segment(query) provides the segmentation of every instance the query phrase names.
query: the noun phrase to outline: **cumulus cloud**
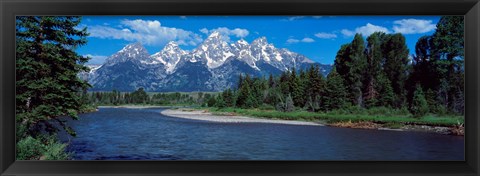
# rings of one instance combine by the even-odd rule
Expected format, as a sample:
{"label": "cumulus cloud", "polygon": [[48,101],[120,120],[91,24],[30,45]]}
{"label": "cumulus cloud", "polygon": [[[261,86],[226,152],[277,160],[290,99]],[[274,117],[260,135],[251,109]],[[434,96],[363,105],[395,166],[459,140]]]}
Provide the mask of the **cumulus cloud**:
{"label": "cumulus cloud", "polygon": [[436,25],[432,24],[432,20],[409,19],[408,19],[401,19],[403,20],[398,20],[394,21],[393,31],[397,33],[408,34],[415,34],[426,33],[432,31],[436,29]]}
{"label": "cumulus cloud", "polygon": [[322,39],[332,39],[337,38],[337,35],[333,33],[329,33],[321,32],[320,33],[316,33],[315,36]]}
{"label": "cumulus cloud", "polygon": [[386,27],[374,25],[370,23],[368,23],[364,26],[358,27],[354,30],[350,30],[346,29],[341,30],[341,33],[345,36],[349,37],[354,35],[357,33],[359,33],[363,35],[364,36],[368,36],[373,33],[376,32],[381,32],[390,33],[390,32]]}
{"label": "cumulus cloud", "polygon": [[94,65],[98,65],[103,64],[108,57],[107,56],[97,55],[86,54],[85,56],[84,54],[84,57],[88,57],[91,58],[87,63],[87,64]]}
{"label": "cumulus cloud", "polygon": [[216,31],[220,33],[225,40],[230,41],[230,36],[234,36],[238,38],[243,38],[249,35],[249,31],[246,29],[237,28],[233,29],[230,29],[226,27],[218,27],[220,28],[212,29],[203,28],[199,30],[201,32],[208,35],[213,32]]}
{"label": "cumulus cloud", "polygon": [[133,42],[140,42],[147,45],[156,46],[164,45],[170,41],[176,41],[182,45],[192,45],[194,46],[202,42],[201,36],[193,32],[177,28],[171,27],[162,26],[160,22],[156,20],[151,21],[149,20],[142,20],[138,19],[136,20],[122,20],[116,28],[108,26],[102,26],[98,25],[94,26],[89,26],[88,29],[90,33],[90,37],[93,37],[105,39],[120,39]]}

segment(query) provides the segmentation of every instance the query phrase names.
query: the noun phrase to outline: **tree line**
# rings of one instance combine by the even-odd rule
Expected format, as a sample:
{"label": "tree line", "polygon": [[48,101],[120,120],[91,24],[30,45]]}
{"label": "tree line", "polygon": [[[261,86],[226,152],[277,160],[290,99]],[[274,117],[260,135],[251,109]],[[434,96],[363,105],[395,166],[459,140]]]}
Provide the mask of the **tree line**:
{"label": "tree line", "polygon": [[310,111],[327,111],[354,106],[363,108],[382,107],[387,107],[395,109],[407,109],[415,116],[419,117],[428,113],[443,114],[464,114],[464,76],[463,17],[457,16],[445,16],[440,19],[435,32],[431,35],[421,37],[416,43],[414,55],[410,56],[405,37],[401,33],[389,34],[381,32],[376,32],[364,39],[361,34],[356,34],[351,42],[341,46],[335,58],[333,70],[325,77],[321,74],[318,66],[312,66],[305,70],[290,69],[275,77],[271,75],[267,78],[253,78],[248,75],[240,75],[238,87],[232,90],[228,89],[210,100],[212,106],[221,107],[256,108],[262,106],[271,106],[280,111],[291,111],[300,108]]}
{"label": "tree line", "polygon": [[104,105],[126,105],[130,104],[139,105],[186,105],[207,106],[207,100],[215,94],[213,93],[206,93],[202,92],[192,93],[182,93],[178,92],[166,93],[149,93],[145,92],[144,88],[139,88],[132,92],[120,92],[116,90],[109,92],[86,92],[86,91],[81,94],[83,102],[86,104],[90,104],[95,106]]}

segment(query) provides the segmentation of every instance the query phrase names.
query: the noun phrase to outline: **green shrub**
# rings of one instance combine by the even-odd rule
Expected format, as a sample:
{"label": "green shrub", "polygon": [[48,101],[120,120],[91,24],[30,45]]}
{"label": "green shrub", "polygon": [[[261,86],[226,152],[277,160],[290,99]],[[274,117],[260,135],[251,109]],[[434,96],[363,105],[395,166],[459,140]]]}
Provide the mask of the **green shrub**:
{"label": "green shrub", "polygon": [[49,137],[48,142],[46,147],[45,145],[45,151],[42,153],[45,158],[45,160],[67,160],[70,156],[70,154],[65,152],[67,145],[59,142],[52,137]]}
{"label": "green shrub", "polygon": [[44,150],[44,146],[41,141],[30,136],[27,137],[22,139],[17,143],[17,154],[16,159],[19,160],[38,160]]}
{"label": "green shrub", "polygon": [[16,160],[40,160],[38,159],[46,160],[68,160],[71,154],[65,152],[66,147],[67,145],[59,142],[56,138],[56,136],[40,136],[36,138],[29,136],[22,139],[17,143],[17,151]]}

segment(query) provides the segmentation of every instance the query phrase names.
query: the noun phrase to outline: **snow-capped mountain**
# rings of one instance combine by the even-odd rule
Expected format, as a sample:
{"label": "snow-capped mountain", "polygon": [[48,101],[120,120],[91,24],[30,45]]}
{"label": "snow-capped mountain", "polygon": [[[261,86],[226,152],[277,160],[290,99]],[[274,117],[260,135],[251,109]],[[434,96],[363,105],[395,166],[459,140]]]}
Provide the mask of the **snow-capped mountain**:
{"label": "snow-capped mountain", "polygon": [[175,41],[170,42],[160,51],[152,55],[139,43],[130,44],[108,58],[103,65],[92,67],[90,72],[80,74],[80,78],[88,80],[93,87],[92,90],[97,91],[110,91],[114,89],[122,91],[133,91],[140,87],[144,88],[148,91],[220,91],[235,86],[239,74],[249,74],[253,76],[261,76],[271,74],[277,75],[294,67],[303,69],[308,67],[313,64],[317,64],[321,66],[322,73],[325,75],[330,71],[332,65],[323,65],[315,62],[300,54],[292,52],[287,49],[278,49],[264,37],[257,38],[250,44],[246,41],[242,39],[232,43],[226,42],[219,32],[213,32],[204,42],[194,49],[190,51],[182,50]]}
{"label": "snow-capped mountain", "polygon": [[175,69],[182,56],[186,55],[188,53],[187,52],[181,49],[176,42],[172,41],[171,41],[159,52],[152,55],[152,57],[154,60],[159,62],[165,65],[166,71],[167,75],[168,74],[172,73]]}
{"label": "snow-capped mountain", "polygon": [[207,66],[211,69],[216,68],[222,65],[227,59],[235,57],[230,46],[227,42],[222,39],[222,37],[219,32],[213,32],[206,40],[195,49],[193,51],[191,54],[194,59],[195,57],[195,60],[199,60],[206,61]]}
{"label": "snow-capped mountain", "polygon": [[134,43],[126,46],[122,49],[113,55],[108,58],[107,59],[105,64],[110,66],[111,65],[115,65],[115,64],[124,62],[129,61],[145,63],[154,63],[152,57],[150,57],[149,53],[141,43]]}

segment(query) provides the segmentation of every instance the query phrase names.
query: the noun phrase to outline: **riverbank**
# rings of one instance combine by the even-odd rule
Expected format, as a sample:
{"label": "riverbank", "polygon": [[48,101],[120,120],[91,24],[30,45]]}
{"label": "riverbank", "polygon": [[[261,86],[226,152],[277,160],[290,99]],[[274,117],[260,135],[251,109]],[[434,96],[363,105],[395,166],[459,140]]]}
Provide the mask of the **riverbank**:
{"label": "riverbank", "polygon": [[[246,110],[241,110],[237,109],[232,112],[228,110],[200,109],[171,109],[162,111],[162,114],[171,116],[196,120],[203,120],[217,122],[233,123],[246,122],[260,122],[271,123],[294,124],[305,124],[309,125],[313,124],[317,125],[347,128],[382,130],[401,131],[408,131],[427,132],[448,135],[455,135],[464,136],[464,125],[456,125],[441,118],[433,120],[431,118],[423,119],[416,119],[405,117],[386,117],[359,115],[352,116],[350,115],[339,115],[337,116],[324,114],[305,112],[291,112],[287,113],[283,112],[278,112]],[[278,113],[283,116],[279,118]]]}
{"label": "riverbank", "polygon": [[226,114],[222,115],[215,115],[210,112],[204,110],[182,109],[167,109],[163,111],[160,114],[168,116],[188,119],[195,120],[200,120],[213,122],[230,123],[269,123],[278,124],[301,125],[306,125],[323,126],[324,124],[317,123],[313,122],[302,121],[282,120],[265,119],[234,115],[230,115]]}
{"label": "riverbank", "polygon": [[137,109],[154,108],[179,108],[188,107],[186,106],[170,106],[154,105],[118,105],[116,106],[98,106],[98,108],[126,108]]}

